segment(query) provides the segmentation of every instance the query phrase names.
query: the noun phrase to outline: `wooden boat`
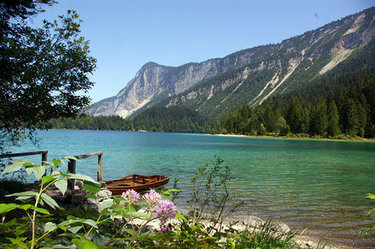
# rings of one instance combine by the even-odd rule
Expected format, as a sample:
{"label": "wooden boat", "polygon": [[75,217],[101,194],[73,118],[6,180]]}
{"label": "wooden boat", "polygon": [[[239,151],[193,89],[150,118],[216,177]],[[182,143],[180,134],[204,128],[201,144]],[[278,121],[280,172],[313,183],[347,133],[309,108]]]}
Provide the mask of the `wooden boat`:
{"label": "wooden boat", "polygon": [[165,176],[155,175],[147,175],[149,176],[133,174],[128,176],[127,176],[120,179],[104,181],[104,187],[111,191],[113,195],[120,195],[127,190],[132,189],[138,192],[143,192],[148,190],[152,188],[156,188],[164,185],[169,182],[169,177]]}

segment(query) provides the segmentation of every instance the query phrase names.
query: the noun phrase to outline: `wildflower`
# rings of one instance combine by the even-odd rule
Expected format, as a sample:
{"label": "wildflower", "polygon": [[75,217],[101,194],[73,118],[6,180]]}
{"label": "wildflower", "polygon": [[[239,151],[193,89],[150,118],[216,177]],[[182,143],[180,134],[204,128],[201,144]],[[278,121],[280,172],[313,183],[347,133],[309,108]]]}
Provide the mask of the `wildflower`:
{"label": "wildflower", "polygon": [[152,189],[150,192],[143,195],[143,199],[147,201],[149,203],[150,207],[150,208],[154,208],[160,205],[163,201],[163,199],[160,194],[156,192],[156,191]]}
{"label": "wildflower", "polygon": [[128,200],[128,201],[137,205],[140,198],[139,192],[138,194],[135,190],[131,189],[130,189],[128,190],[127,191],[122,193],[122,197],[126,200]]}
{"label": "wildflower", "polygon": [[160,232],[163,233],[171,230],[172,226],[173,225],[170,224],[166,225],[162,225],[160,229]]}
{"label": "wildflower", "polygon": [[176,208],[172,201],[167,200],[163,200],[161,204],[155,208],[155,217],[159,218],[162,224],[166,224],[165,223],[168,219],[176,217],[175,216]]}

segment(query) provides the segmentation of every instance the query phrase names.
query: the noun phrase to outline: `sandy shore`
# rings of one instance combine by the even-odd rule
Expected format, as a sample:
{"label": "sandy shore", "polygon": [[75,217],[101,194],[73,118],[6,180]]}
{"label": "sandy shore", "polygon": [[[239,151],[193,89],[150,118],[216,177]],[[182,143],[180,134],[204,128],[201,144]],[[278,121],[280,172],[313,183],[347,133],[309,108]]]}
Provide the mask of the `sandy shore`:
{"label": "sandy shore", "polygon": [[352,142],[375,142],[375,139],[359,138],[348,139],[328,138],[321,138],[301,137],[283,137],[269,136],[263,135],[265,136],[246,135],[236,134],[205,134],[208,135],[218,136],[231,137],[240,137],[259,138],[279,139],[292,140],[304,140],[323,141],[333,141]]}

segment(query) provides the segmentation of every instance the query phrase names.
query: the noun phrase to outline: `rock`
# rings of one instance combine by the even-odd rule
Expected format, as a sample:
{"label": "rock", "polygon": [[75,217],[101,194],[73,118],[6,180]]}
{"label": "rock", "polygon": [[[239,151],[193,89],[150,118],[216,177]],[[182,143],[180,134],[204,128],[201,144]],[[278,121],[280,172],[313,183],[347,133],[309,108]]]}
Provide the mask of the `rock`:
{"label": "rock", "polygon": [[287,225],[284,223],[274,223],[276,224],[272,224],[272,228],[277,231],[281,233],[284,233],[285,234],[290,232],[291,230],[288,225]]}
{"label": "rock", "polygon": [[95,209],[95,210],[99,211],[101,204],[106,201],[111,199],[112,197],[112,192],[108,190],[104,189],[102,189],[102,190],[95,194],[97,198],[88,198],[87,201],[89,208]]}

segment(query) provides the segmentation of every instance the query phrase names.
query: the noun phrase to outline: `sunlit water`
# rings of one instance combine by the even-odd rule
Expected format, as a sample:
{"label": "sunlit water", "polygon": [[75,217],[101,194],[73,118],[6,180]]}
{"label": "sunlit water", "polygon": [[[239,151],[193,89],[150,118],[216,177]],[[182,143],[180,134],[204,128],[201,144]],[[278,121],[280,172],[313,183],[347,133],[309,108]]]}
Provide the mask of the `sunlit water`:
{"label": "sunlit water", "polygon": [[[49,150],[48,159],[69,155],[73,156],[103,150],[104,179],[115,179],[134,173],[168,175],[171,179],[170,188],[174,178],[179,178],[179,188],[188,190],[191,185],[190,180],[197,168],[214,160],[214,155],[221,157],[232,170],[235,178],[230,187],[245,203],[236,217],[254,215],[265,219],[269,217],[286,223],[297,232],[307,229],[304,234],[350,245],[360,230],[372,224],[366,214],[371,207],[375,207],[375,202],[364,198],[368,192],[375,193],[375,143],[293,140],[213,136],[209,135],[107,131],[52,130],[39,132],[41,140],[39,147],[28,143],[11,151],[20,152],[40,150]],[[77,163],[77,172],[96,178],[97,170],[97,158],[83,160]],[[357,242],[356,247],[375,247],[375,241],[371,239]],[[33,161],[40,162],[40,156],[27,157]],[[188,198],[185,190],[180,198]],[[180,201],[182,208],[184,201]]]}

